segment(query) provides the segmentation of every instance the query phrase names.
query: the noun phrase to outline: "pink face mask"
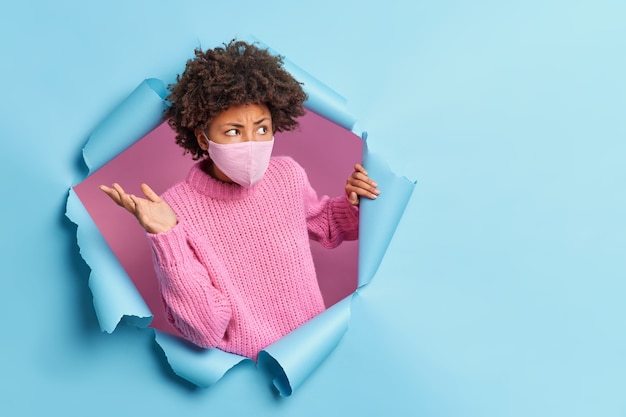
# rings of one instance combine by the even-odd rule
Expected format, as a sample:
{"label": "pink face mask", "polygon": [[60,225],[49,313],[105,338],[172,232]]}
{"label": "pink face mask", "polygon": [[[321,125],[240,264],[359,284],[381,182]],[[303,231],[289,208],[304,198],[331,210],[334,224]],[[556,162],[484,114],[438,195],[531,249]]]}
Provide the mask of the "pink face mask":
{"label": "pink face mask", "polygon": [[250,141],[227,144],[219,144],[214,142],[208,141],[208,153],[210,158],[223,173],[236,183],[244,187],[248,187],[258,182],[263,176],[269,165],[272,150],[274,142],[274,138],[268,141]]}

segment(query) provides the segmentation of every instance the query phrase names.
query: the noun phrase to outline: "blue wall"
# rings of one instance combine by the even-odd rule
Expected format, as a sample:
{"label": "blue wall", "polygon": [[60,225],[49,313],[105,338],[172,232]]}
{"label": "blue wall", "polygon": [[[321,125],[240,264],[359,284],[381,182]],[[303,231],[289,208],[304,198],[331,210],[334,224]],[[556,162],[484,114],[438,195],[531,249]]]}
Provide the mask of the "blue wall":
{"label": "blue wall", "polygon": [[[0,121],[3,225],[0,242],[4,329],[0,354],[0,413],[9,416],[259,415],[580,416],[623,416],[626,412],[626,327],[624,323],[626,283],[626,167],[626,4],[619,0],[498,2],[350,1],[134,1],[83,2],[67,1],[23,1],[1,6],[0,21],[1,80]],[[64,216],[67,189],[85,176],[80,152],[91,130],[144,78],[155,77],[172,82],[194,49],[252,34],[347,98],[360,123],[369,133],[370,146],[399,173],[419,182],[376,278],[355,298],[349,332],[329,359],[290,399],[274,398],[265,380],[250,366],[238,366],[213,388],[198,390],[173,376],[154,344],[152,332],[123,326],[111,335],[99,333],[87,284],[89,271],[77,252],[74,227]]]}

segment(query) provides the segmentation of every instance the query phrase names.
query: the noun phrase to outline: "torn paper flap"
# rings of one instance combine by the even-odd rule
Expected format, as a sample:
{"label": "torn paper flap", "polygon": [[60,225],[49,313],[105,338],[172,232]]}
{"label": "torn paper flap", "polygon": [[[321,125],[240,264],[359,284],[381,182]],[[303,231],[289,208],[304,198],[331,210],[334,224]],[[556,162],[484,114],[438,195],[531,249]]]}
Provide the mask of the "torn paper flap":
{"label": "torn paper flap", "polygon": [[270,375],[275,386],[281,396],[289,396],[309,377],[337,346],[348,328],[350,316],[350,305],[353,294],[328,309],[261,351],[258,358],[258,367]]}

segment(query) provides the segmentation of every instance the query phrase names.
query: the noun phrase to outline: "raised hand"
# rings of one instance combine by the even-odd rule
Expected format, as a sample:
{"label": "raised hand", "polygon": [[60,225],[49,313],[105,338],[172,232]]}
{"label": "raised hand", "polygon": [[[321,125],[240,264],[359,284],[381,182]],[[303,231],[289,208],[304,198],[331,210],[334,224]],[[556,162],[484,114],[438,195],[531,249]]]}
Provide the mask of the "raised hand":
{"label": "raised hand", "polygon": [[135,216],[142,227],[149,233],[163,233],[172,229],[177,223],[177,219],[176,215],[169,205],[162,199],[146,184],[141,184],[141,189],[146,198],[138,197],[133,194],[126,194],[122,187],[118,184],[114,183],[112,188],[102,185],[99,188],[104,192],[117,204],[122,207]]}
{"label": "raised hand", "polygon": [[356,164],[354,167],[354,171],[351,176],[347,179],[345,189],[350,204],[358,206],[360,197],[364,197],[372,199],[376,199],[380,192],[380,191],[377,187],[377,183],[368,177],[368,173],[362,165]]}

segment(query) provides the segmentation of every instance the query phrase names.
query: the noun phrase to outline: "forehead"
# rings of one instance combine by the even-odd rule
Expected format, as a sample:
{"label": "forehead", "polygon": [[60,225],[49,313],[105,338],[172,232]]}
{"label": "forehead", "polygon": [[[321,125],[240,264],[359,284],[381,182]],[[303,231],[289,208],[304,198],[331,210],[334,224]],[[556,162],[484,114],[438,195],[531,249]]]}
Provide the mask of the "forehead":
{"label": "forehead", "polygon": [[267,106],[256,104],[245,104],[241,105],[234,105],[223,111],[213,118],[211,125],[217,124],[232,123],[245,124],[271,120],[271,114]]}

